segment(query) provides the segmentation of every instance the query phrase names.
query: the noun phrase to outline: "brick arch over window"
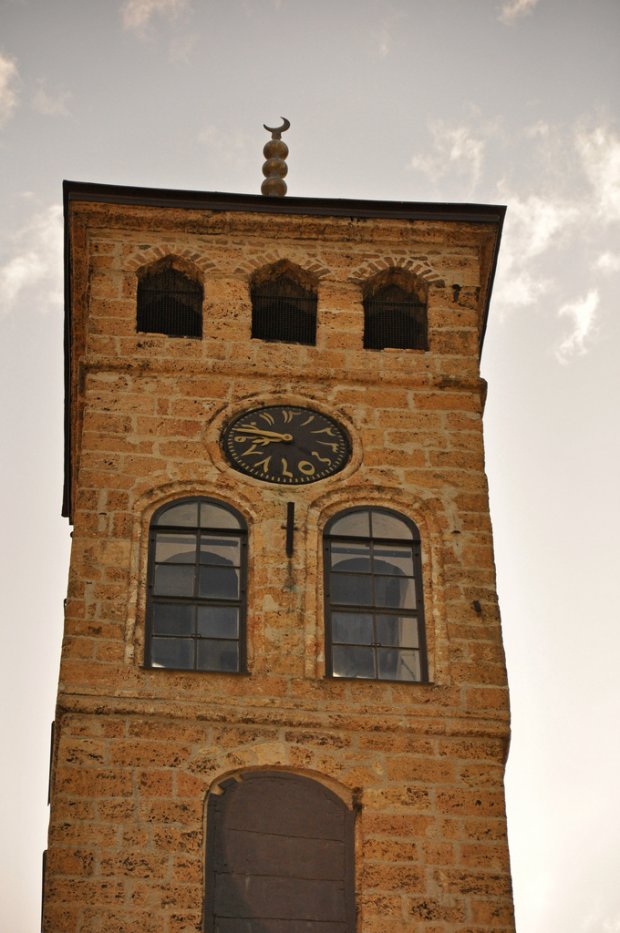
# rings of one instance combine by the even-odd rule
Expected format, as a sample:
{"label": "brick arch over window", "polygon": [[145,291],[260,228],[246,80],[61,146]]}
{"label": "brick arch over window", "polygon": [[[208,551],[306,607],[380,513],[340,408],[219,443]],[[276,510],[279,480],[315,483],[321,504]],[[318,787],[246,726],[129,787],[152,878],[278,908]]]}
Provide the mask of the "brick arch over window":
{"label": "brick arch over window", "polygon": [[252,337],[263,340],[310,345],[316,345],[317,297],[316,278],[287,260],[281,260],[274,264],[260,269],[252,276],[250,287],[252,306]]}
{"label": "brick arch over window", "polygon": [[350,933],[355,926],[354,875],[354,815],[343,800],[318,781],[285,771],[260,770],[241,774],[219,784],[217,793],[210,794],[207,811],[207,849],[204,933],[281,933],[302,930],[306,933]]}
{"label": "brick arch over window", "polygon": [[364,347],[368,349],[398,348],[428,350],[428,324],[427,317],[428,287],[424,280],[402,269],[393,268],[379,273],[367,282],[363,290],[364,322]]}
{"label": "brick arch over window", "polygon": [[200,338],[202,334],[202,310],[204,294],[203,286],[191,264],[176,257],[168,256],[138,271],[137,304],[137,315],[136,328],[138,332],[157,333],[173,337],[189,337]]}

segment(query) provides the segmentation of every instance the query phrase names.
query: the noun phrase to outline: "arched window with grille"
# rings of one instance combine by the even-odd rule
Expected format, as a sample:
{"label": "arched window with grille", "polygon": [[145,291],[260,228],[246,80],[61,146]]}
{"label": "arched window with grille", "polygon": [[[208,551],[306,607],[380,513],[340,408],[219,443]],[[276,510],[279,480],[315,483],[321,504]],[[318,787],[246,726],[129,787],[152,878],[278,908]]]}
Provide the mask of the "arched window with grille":
{"label": "arched window with grille", "polygon": [[194,497],[171,502],[155,512],[150,526],[145,658],[145,667],[237,673],[246,670],[245,629],[246,599],[247,527],[242,515],[227,504],[205,497]]}
{"label": "arched window with grille", "polygon": [[289,262],[283,261],[260,271],[253,278],[251,285],[252,317],[252,338],[268,341],[316,345],[317,303],[316,287],[307,274]]}
{"label": "arched window with grille", "polygon": [[425,284],[401,270],[394,270],[377,275],[366,287],[364,295],[364,348],[369,349],[399,348],[428,350],[427,298]]}
{"label": "arched window with grille", "polygon": [[175,267],[172,260],[167,259],[147,269],[140,275],[137,291],[137,331],[141,332],[162,334],[172,337],[187,337],[200,338],[202,334],[202,320],[203,288],[202,284],[185,272]]}
{"label": "arched window with grille", "polygon": [[357,507],[338,514],[326,525],[324,537],[326,638],[326,671],[329,676],[393,681],[424,682],[428,681],[421,568],[420,536],[416,524],[393,510],[376,507]]}

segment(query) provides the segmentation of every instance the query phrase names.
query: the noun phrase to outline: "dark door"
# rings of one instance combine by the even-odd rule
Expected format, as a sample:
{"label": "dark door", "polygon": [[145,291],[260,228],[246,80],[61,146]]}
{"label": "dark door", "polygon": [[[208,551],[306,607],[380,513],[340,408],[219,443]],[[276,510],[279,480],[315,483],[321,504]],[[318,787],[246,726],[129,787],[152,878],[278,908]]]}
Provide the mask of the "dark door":
{"label": "dark door", "polygon": [[318,782],[284,772],[250,772],[223,785],[223,794],[210,796],[208,810],[206,917],[205,927],[208,933],[354,933],[353,814],[339,798]]}

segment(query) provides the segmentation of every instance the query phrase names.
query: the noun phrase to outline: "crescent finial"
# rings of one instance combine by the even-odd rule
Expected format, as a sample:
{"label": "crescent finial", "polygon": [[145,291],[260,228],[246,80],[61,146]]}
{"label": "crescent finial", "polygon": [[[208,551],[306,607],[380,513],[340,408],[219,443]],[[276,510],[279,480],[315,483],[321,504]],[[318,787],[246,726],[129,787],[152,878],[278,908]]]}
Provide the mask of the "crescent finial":
{"label": "crescent finial", "polygon": [[264,123],[263,125],[266,130],[272,133],[272,139],[280,139],[282,133],[289,129],[290,125],[290,121],[286,117],[281,117],[283,122],[281,126],[276,128],[268,126]]}

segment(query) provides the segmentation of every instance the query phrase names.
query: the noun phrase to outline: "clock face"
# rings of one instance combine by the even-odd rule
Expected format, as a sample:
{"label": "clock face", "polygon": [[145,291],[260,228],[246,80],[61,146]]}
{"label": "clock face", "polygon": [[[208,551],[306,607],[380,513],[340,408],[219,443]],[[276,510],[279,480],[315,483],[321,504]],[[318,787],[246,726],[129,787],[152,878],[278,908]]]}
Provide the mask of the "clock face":
{"label": "clock face", "polygon": [[326,478],[340,471],[349,459],[351,447],[347,433],[337,421],[312,409],[287,405],[278,405],[250,410],[238,416],[224,428],[221,442],[226,455],[233,467],[241,472],[270,483],[289,485],[307,484]]}

